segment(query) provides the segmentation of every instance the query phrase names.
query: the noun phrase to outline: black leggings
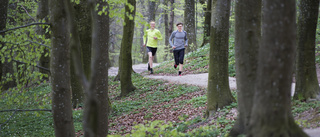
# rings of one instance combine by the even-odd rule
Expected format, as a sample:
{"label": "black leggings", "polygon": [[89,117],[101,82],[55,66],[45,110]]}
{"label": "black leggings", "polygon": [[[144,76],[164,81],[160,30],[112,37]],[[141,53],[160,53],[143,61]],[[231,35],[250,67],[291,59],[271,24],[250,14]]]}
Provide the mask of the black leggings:
{"label": "black leggings", "polygon": [[173,50],[175,63],[176,65],[183,64],[184,57],[185,51],[185,49],[181,49],[177,50]]}

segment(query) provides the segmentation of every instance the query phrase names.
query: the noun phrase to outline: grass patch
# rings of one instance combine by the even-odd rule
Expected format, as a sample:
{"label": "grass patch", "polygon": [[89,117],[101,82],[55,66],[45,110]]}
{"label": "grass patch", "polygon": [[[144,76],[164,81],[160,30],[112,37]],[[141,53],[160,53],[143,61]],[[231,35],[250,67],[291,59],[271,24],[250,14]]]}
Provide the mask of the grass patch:
{"label": "grass patch", "polygon": [[[119,98],[120,92],[120,85],[119,81],[113,81],[113,77],[109,77],[109,93],[112,104],[113,110],[110,116],[110,134],[122,134],[119,136],[129,135],[148,133],[146,136],[152,136],[160,134],[164,135],[205,136],[225,136],[231,129],[235,121],[234,114],[238,104],[234,103],[219,110],[213,119],[207,120],[202,117],[205,110],[206,98],[205,89],[194,86],[171,84],[162,81],[145,78],[138,74],[133,74],[132,80],[137,89],[128,96],[123,98]],[[51,112],[17,112],[7,124],[3,125],[0,132],[1,136],[54,136],[53,121]],[[24,92],[16,91],[10,91],[2,92],[0,98],[1,110],[12,109],[51,109],[51,89],[50,84],[43,84]],[[306,102],[292,101],[292,112],[296,119],[296,123],[304,128],[319,127],[319,122],[320,107],[319,102]],[[74,110],[73,115],[75,130],[77,132],[82,132],[82,128],[83,110]],[[14,112],[2,112],[0,116],[0,123],[6,122]],[[142,121],[139,122],[134,119],[127,118],[131,116],[134,118],[142,118]],[[157,120],[158,116],[168,116],[163,120]],[[236,92],[232,91],[232,95],[236,98]],[[176,119],[171,120],[170,116],[175,116]],[[131,125],[124,125],[118,123],[129,123]],[[123,122],[122,119],[127,120]],[[191,111],[195,112],[189,113]]]}
{"label": "grass patch", "polygon": [[[209,61],[209,57],[210,45],[208,44],[201,48],[198,48],[195,52],[191,52],[185,55],[184,65],[184,69],[183,73],[186,74],[208,73]],[[154,68],[154,72],[155,74],[164,75],[173,75],[178,73],[178,69],[179,67],[175,70],[173,66],[174,64],[174,60],[170,60],[162,63],[158,66]],[[230,37],[229,44],[230,42],[229,51],[229,68],[228,70],[231,77],[235,76],[235,66],[234,47],[234,39]]]}

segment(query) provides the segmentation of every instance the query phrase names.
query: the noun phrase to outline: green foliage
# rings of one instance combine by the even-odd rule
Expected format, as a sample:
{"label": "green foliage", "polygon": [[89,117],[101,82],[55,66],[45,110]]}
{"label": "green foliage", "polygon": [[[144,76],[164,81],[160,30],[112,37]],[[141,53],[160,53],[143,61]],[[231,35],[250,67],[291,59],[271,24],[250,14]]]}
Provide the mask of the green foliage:
{"label": "green foliage", "polygon": [[295,116],[299,114],[300,113],[306,112],[307,111],[311,109],[315,109],[320,107],[320,102],[317,101],[313,102],[302,102],[298,100],[291,100],[293,101],[292,104],[292,112],[293,116]]}
{"label": "green foliage", "polygon": [[191,104],[195,107],[196,108],[197,108],[201,106],[202,107],[204,107],[206,104],[207,100],[207,96],[201,96],[193,98],[187,102]]}
{"label": "green foliage", "polygon": [[[15,114],[9,122],[3,126],[1,132],[0,130],[0,135],[13,136],[51,136],[54,134],[53,131],[52,113],[48,112],[40,111],[30,112],[16,112]],[[51,91],[50,84],[43,84],[38,87],[32,88],[28,92],[12,91],[7,91],[0,94],[0,107],[2,110],[15,109],[51,109],[51,99],[49,94]],[[0,112],[0,123],[3,123],[9,119],[14,112]]]}
{"label": "green foliage", "polygon": [[[1,61],[2,63],[7,62],[13,62],[13,66],[14,74],[8,74],[2,77],[1,85],[14,80],[17,84],[17,88],[10,90],[25,90],[24,86],[28,86],[33,83],[40,83],[44,77],[49,77],[45,74],[40,73],[36,67],[45,48],[48,48],[42,45],[50,45],[50,40],[46,39],[44,35],[39,35],[35,32],[36,26],[31,26],[7,32],[4,37],[0,36],[0,41],[6,44],[2,46],[5,46],[0,50]],[[36,15],[36,11],[38,6],[36,2],[32,0],[16,1],[10,0],[9,4],[14,6],[9,6],[8,13],[8,19],[6,27],[7,29],[16,27],[24,25],[29,23],[36,22],[34,18]],[[43,25],[39,25],[39,27],[46,27]],[[44,20],[40,21],[38,22],[44,22]],[[24,11],[27,10],[28,14]],[[49,57],[49,54],[45,55]]]}
{"label": "green foliage", "polygon": [[[136,109],[143,108],[147,108],[155,104],[158,104],[162,102],[166,102],[171,100],[184,94],[197,91],[199,90],[199,87],[194,86],[178,85],[165,85],[163,81],[162,81],[151,79],[146,78],[138,74],[133,74],[132,79],[133,82],[137,89],[127,97],[124,98],[120,100],[114,100],[112,103],[113,111],[112,116],[116,116],[121,115],[125,113],[128,113]],[[109,77],[109,84],[114,85],[109,88],[110,93],[109,94],[111,100],[112,100],[118,97],[120,93],[120,85],[119,81],[113,81],[113,77]],[[142,94],[145,94],[145,96],[141,97]],[[129,99],[134,97],[134,100]],[[149,116],[146,117],[150,117],[150,114]]]}

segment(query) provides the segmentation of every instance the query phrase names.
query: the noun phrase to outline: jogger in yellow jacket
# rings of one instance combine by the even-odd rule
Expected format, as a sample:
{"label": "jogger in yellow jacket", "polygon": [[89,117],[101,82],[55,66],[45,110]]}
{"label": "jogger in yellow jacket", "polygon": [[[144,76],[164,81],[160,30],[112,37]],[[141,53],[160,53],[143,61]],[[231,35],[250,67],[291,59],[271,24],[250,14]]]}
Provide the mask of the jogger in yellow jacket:
{"label": "jogger in yellow jacket", "polygon": [[158,40],[162,40],[162,36],[159,30],[157,29],[155,29],[155,22],[151,20],[150,25],[151,28],[147,30],[146,31],[143,37],[144,45],[142,46],[147,46],[147,51],[149,58],[148,69],[150,72],[150,74],[153,74],[153,63],[154,57],[156,53],[157,50]]}

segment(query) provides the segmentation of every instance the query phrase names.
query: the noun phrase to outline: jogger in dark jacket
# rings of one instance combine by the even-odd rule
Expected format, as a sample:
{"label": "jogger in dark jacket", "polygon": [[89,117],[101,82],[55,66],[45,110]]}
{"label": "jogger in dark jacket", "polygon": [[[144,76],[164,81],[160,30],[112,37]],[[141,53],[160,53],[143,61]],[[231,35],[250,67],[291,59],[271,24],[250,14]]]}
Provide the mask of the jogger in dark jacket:
{"label": "jogger in dark jacket", "polygon": [[188,46],[188,42],[187,35],[186,31],[183,30],[183,23],[177,23],[176,25],[178,30],[177,30],[173,32],[172,33],[169,39],[169,42],[171,46],[173,49],[175,64],[174,63],[174,68],[177,68],[178,64],[179,66],[179,75],[180,77],[183,69],[183,63],[185,51],[185,47]]}

